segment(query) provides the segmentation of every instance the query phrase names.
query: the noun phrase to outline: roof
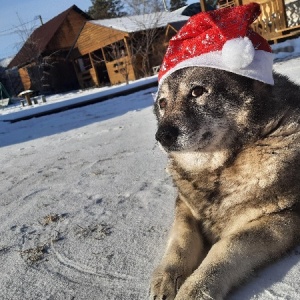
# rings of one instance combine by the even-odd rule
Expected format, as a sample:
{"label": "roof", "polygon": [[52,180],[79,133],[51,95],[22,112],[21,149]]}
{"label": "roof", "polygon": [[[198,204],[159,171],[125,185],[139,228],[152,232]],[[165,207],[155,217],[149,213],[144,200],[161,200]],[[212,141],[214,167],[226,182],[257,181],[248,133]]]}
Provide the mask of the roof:
{"label": "roof", "polygon": [[27,40],[20,50],[12,60],[8,66],[10,68],[23,64],[27,63],[33,59],[28,53],[28,47],[32,47],[30,41],[36,41],[34,47],[37,48],[40,53],[43,53],[46,49],[47,45],[49,44],[51,40],[67,17],[72,10],[77,12],[77,13],[82,15],[88,20],[92,19],[88,15],[81,10],[75,5],[73,5],[68,9],[64,11],[41,26],[34,30],[34,31],[31,35]]}
{"label": "roof", "polygon": [[181,21],[187,21],[189,18],[189,16],[182,15],[177,11],[169,12],[167,11],[148,14],[132,16],[127,16],[118,18],[87,21],[90,23],[101,26],[108,27],[125,32],[130,33],[136,32],[149,29],[165,27],[170,23]]}
{"label": "roof", "polygon": [[187,16],[192,16],[196,14],[201,12],[200,0],[199,2],[191,4],[187,6],[181,8],[177,10],[178,12],[181,11],[181,14]]}
{"label": "roof", "polygon": [[168,24],[168,26],[171,26],[177,33],[183,26],[184,24],[185,26],[186,21],[180,21],[176,22],[173,22]]}

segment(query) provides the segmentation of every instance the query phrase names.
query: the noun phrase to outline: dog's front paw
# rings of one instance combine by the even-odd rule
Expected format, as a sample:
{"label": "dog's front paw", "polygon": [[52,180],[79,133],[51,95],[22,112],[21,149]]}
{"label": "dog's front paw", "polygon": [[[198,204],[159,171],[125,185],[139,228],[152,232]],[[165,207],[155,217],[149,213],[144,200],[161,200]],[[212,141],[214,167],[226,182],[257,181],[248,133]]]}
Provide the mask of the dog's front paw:
{"label": "dog's front paw", "polygon": [[175,300],[196,300],[194,299],[201,300],[222,300],[222,298],[219,294],[218,292],[215,292],[207,288],[205,284],[201,283],[201,281],[198,281],[190,280],[194,278],[188,278],[179,290],[175,298]]}
{"label": "dog's front paw", "polygon": [[179,291],[175,298],[175,300],[196,300],[194,299],[201,300],[216,300],[219,298],[215,298],[209,295],[207,292],[196,289],[194,290],[188,290],[184,289],[181,291],[180,289]]}
{"label": "dog's front paw", "polygon": [[183,276],[176,270],[171,270],[160,268],[158,268],[153,274],[151,282],[150,291],[150,296],[149,300],[171,300],[175,299],[176,294],[179,288],[183,282]]}

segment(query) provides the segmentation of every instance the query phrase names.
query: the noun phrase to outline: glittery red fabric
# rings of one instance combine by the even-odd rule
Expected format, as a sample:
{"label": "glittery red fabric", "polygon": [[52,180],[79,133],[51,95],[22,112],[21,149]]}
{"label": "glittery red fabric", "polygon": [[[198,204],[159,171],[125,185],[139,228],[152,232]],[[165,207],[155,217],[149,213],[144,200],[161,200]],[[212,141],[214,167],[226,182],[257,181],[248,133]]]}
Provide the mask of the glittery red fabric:
{"label": "glittery red fabric", "polygon": [[213,11],[200,13],[191,17],[188,21],[175,36],[171,39],[167,50],[158,76],[159,80],[163,75],[174,67],[179,63],[185,60],[205,53],[222,50],[222,48],[226,41],[236,38],[247,36],[252,42],[255,50],[263,50],[271,53],[271,49],[267,41],[249,27],[253,22],[261,13],[259,4],[255,3],[251,3],[247,5],[221,9]]}

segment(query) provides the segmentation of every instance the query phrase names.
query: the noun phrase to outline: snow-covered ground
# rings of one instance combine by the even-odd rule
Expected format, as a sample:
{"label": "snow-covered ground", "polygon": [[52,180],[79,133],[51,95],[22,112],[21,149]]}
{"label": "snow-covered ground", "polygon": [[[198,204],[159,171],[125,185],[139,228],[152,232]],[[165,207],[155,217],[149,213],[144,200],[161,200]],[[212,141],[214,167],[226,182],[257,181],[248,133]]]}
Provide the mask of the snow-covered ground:
{"label": "snow-covered ground", "polygon": [[[60,94],[56,94],[49,96],[44,96],[46,101],[43,101],[42,95],[31,98],[32,102],[32,106],[28,106],[24,98],[20,97],[19,99],[24,101],[26,105],[22,106],[21,101],[16,101],[11,105],[4,107],[0,110],[0,121],[10,121],[55,110],[65,108],[82,103],[89,103],[97,99],[109,96],[112,97],[115,95],[128,93],[134,89],[138,89],[144,86],[155,85],[157,82],[157,75],[130,82],[126,85],[125,83],[109,87],[94,88],[83,90],[78,90]],[[36,100],[36,105],[34,102]]]}
{"label": "snow-covered ground", "polygon": [[[82,300],[147,299],[149,277],[155,265],[159,262],[165,246],[165,240],[172,221],[175,193],[170,179],[165,172],[166,156],[160,150],[154,139],[156,123],[152,110],[152,94],[157,90],[153,87],[129,95],[47,116],[14,123],[0,121],[0,261],[0,300],[33,300],[37,299],[66,300]],[[245,284],[229,296],[230,300],[251,300],[300,299],[300,246],[289,253],[286,257],[257,273]],[[293,53],[296,58],[277,62],[274,69],[289,76],[300,85],[300,57]],[[76,99],[76,92],[68,98]],[[65,96],[56,99],[64,100]]]}

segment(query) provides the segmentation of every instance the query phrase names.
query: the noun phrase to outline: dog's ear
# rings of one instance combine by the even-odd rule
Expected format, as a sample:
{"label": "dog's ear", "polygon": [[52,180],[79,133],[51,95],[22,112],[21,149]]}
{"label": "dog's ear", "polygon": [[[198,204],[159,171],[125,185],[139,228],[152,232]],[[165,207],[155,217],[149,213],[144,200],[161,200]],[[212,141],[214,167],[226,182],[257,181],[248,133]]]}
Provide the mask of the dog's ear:
{"label": "dog's ear", "polygon": [[249,87],[252,91],[253,99],[251,111],[251,118],[254,124],[263,126],[278,113],[281,105],[274,96],[273,86],[253,79],[252,84],[252,88],[250,85]]}
{"label": "dog's ear", "polygon": [[269,93],[272,91],[272,86],[270,85],[257,80],[253,80],[253,88],[256,93],[259,94],[264,93],[262,94]]}

